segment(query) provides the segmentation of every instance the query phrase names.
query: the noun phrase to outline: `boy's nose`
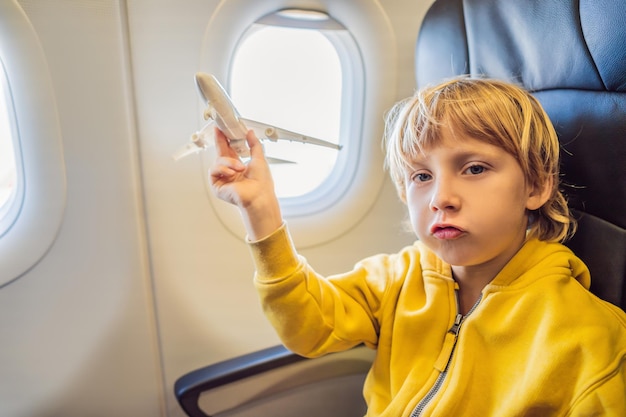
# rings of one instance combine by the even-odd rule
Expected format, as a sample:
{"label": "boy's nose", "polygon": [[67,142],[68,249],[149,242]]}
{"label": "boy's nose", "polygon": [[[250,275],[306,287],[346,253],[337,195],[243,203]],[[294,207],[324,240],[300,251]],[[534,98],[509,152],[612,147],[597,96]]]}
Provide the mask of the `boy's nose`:
{"label": "boy's nose", "polygon": [[454,186],[448,181],[440,181],[442,180],[436,182],[436,186],[434,187],[433,192],[429,206],[432,211],[446,210],[451,211],[457,210],[460,206],[460,199],[458,195],[454,190]]}

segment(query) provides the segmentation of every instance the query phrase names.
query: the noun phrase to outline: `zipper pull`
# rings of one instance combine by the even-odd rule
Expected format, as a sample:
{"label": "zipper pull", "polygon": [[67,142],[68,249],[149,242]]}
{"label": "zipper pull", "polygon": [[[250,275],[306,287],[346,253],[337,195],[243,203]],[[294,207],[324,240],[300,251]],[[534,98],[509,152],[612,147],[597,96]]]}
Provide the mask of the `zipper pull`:
{"label": "zipper pull", "polygon": [[440,372],[444,372],[449,362],[454,349],[461,325],[463,317],[461,314],[457,314],[453,324],[446,334],[441,352],[434,364],[435,369],[436,369]]}
{"label": "zipper pull", "polygon": [[448,331],[448,333],[453,333],[457,337],[461,326],[461,323],[464,317],[461,313],[457,313],[455,320],[452,326]]}

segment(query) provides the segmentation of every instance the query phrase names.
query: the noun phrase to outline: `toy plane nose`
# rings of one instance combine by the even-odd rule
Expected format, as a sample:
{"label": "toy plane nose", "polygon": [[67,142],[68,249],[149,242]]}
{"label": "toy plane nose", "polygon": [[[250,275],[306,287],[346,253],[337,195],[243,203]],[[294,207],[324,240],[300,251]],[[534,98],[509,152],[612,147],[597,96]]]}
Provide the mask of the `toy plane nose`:
{"label": "toy plane nose", "polygon": [[196,73],[195,77],[196,85],[201,96],[206,100],[208,100],[210,88],[210,80],[209,82],[210,77],[208,74],[202,73]]}
{"label": "toy plane nose", "polygon": [[222,87],[214,76],[206,73],[199,72],[195,74],[196,84],[199,92],[206,101],[210,101],[213,97],[213,92],[222,90]]}

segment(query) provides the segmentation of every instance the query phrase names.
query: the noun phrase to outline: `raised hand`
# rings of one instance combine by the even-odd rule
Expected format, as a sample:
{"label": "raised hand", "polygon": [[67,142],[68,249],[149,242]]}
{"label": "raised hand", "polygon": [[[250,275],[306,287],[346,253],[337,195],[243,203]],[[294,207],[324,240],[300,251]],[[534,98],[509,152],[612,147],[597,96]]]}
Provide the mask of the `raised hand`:
{"label": "raised hand", "polygon": [[210,186],[217,197],[239,207],[250,240],[257,240],[268,235],[282,225],[282,218],[278,201],[274,189],[274,185],[269,166],[265,158],[262,145],[252,130],[248,132],[246,138],[250,151],[250,160],[244,164],[234,150],[230,147],[227,139],[220,130],[216,128],[215,137],[217,157],[209,172]]}

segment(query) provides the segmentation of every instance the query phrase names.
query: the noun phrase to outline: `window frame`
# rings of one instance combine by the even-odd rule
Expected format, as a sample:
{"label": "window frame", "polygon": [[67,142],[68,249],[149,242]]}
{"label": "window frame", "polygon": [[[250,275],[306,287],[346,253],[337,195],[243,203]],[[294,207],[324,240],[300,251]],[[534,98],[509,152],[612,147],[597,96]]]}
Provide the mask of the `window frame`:
{"label": "window frame", "polygon": [[3,226],[5,230],[0,238],[0,289],[16,280],[40,261],[50,248],[57,236],[61,225],[66,203],[66,184],[61,135],[55,98],[47,62],[37,35],[26,15],[17,2],[0,2],[0,59],[3,63],[13,103],[15,127],[14,150],[21,177],[18,181],[22,190],[12,201],[13,210],[11,224]]}
{"label": "window frame", "polygon": [[[305,210],[306,204],[299,204],[296,208],[289,202],[281,200],[281,206],[295,243],[300,248],[312,247],[336,239],[357,225],[370,211],[381,191],[387,175],[384,171],[381,143],[384,127],[383,116],[396,101],[393,87],[397,82],[397,47],[393,41],[395,37],[390,22],[381,6],[374,0],[347,0],[340,3],[325,0],[319,4],[318,10],[331,16],[342,23],[354,38],[363,60],[364,66],[362,113],[362,122],[356,134],[351,134],[349,139],[353,141],[353,151],[343,152],[353,165],[353,172],[345,172],[340,175],[331,175],[337,182],[345,181],[342,186],[336,185],[334,198],[324,202],[322,210]],[[265,2],[256,2],[252,0],[225,0],[211,17],[206,28],[201,46],[199,71],[212,73],[225,84],[229,85],[230,62],[240,37],[259,18],[282,9],[311,9],[309,4],[298,2],[286,4],[285,0],[269,0]],[[208,177],[204,174],[207,195],[214,210],[223,225],[236,237],[243,238],[245,233],[238,210],[234,207],[217,199],[209,189]],[[210,168],[211,156],[206,154],[202,160],[204,173]],[[204,104],[198,101],[198,128],[204,123],[201,117]]]}

